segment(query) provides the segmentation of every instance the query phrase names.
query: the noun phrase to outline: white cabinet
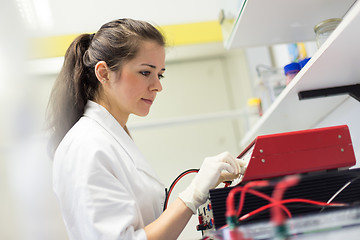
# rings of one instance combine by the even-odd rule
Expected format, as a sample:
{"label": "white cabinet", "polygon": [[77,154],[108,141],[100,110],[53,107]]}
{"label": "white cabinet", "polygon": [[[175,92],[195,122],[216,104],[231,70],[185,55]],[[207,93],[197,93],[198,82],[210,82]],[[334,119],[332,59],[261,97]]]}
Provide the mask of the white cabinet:
{"label": "white cabinet", "polygon": [[232,48],[265,45],[271,45],[279,43],[291,43],[305,41],[310,41],[315,39],[315,35],[313,29],[315,25],[326,19],[333,18],[342,18],[357,0],[304,0],[300,1],[290,0],[243,0],[243,2],[228,39],[226,38],[225,47],[229,49]]}
{"label": "white cabinet", "polygon": [[[255,45],[269,45],[277,43],[294,42],[314,40],[313,27],[319,22],[328,18],[344,17],[341,23],[327,40],[318,50],[311,59],[279,96],[251,130],[246,134],[241,143],[242,148],[247,146],[256,136],[273,133],[313,128],[335,109],[350,97],[346,95],[333,96],[303,100],[299,100],[298,93],[302,91],[351,85],[360,83],[360,3],[353,0],[306,0],[300,1],[278,0],[249,0],[244,2],[229,39],[224,43],[228,48],[243,47]],[[358,108],[353,111],[360,111],[360,103]]]}

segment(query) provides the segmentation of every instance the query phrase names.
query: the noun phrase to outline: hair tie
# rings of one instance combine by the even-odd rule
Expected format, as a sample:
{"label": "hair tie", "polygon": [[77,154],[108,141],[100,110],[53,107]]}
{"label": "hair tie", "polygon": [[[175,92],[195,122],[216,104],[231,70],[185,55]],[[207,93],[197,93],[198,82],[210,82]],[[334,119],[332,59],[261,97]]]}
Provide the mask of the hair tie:
{"label": "hair tie", "polygon": [[91,34],[88,36],[90,37],[90,41],[92,41],[93,37],[94,39],[95,33]]}

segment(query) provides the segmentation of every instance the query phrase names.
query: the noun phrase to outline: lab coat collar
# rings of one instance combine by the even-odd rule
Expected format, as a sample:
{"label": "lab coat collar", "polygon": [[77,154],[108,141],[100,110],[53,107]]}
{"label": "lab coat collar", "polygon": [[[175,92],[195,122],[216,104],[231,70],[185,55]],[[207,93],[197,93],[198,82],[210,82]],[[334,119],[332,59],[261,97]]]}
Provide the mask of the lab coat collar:
{"label": "lab coat collar", "polygon": [[88,117],[94,120],[98,123],[107,131],[108,131],[121,146],[125,152],[129,155],[129,157],[133,162],[136,168],[146,173],[157,181],[162,184],[158,179],[157,175],[149,164],[145,159],[145,158],[140,151],[134,142],[121,126],[116,120],[104,107],[100,105],[95,102],[88,100],[87,105],[86,103],[85,109],[84,116]]}

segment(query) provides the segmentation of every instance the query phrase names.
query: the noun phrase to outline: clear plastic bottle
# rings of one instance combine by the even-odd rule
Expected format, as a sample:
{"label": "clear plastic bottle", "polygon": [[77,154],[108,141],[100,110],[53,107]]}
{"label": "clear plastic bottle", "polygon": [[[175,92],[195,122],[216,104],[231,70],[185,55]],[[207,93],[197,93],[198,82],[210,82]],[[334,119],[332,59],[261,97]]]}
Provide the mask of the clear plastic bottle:
{"label": "clear plastic bottle", "polygon": [[326,40],[339,24],[340,23],[342,19],[338,18],[330,18],[332,19],[328,19],[321,22],[314,27],[314,31],[316,35],[316,41],[318,48],[323,44]]}
{"label": "clear plastic bottle", "polygon": [[291,62],[293,63],[288,64],[285,66],[284,67],[284,73],[286,77],[286,85],[288,85],[291,81],[301,69],[301,68],[300,64],[296,62]]}

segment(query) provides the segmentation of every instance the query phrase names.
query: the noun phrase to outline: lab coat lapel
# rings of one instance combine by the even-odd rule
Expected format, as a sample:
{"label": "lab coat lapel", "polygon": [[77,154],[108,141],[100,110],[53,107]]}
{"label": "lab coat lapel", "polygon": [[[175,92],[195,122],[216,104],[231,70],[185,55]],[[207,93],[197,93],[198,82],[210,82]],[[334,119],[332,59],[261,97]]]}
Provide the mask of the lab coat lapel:
{"label": "lab coat lapel", "polygon": [[159,182],[157,175],[145,159],[145,158],[140,151],[134,142],[116,120],[105,108],[98,104],[92,101],[88,101],[86,106],[84,115],[94,120],[99,123],[102,127],[110,133],[128,155],[133,162],[137,169],[143,171]]}

